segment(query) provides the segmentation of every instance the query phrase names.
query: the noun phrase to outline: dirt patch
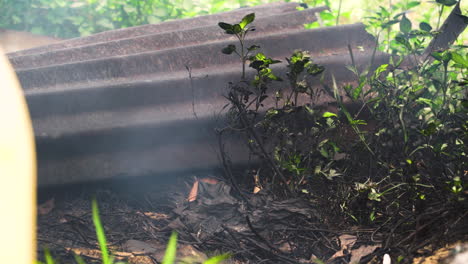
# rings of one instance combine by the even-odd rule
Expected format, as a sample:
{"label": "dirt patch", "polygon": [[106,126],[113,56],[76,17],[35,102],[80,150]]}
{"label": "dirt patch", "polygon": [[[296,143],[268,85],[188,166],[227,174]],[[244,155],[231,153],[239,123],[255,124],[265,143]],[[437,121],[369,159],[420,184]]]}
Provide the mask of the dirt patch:
{"label": "dirt patch", "polygon": [[[222,181],[196,181],[194,177],[184,177],[165,179],[146,178],[117,181],[85,186],[73,186],[40,192],[40,203],[38,215],[38,237],[39,259],[43,258],[45,248],[49,249],[58,263],[74,263],[74,255],[79,255],[88,263],[100,263],[100,253],[91,215],[91,201],[94,196],[99,203],[101,218],[107,236],[109,248],[116,259],[137,264],[160,263],[171,231],[178,230],[179,236],[178,259],[187,263],[200,263],[211,255],[228,252],[233,254],[233,259],[225,263],[319,263],[323,261],[329,263],[381,263],[385,254],[391,255],[392,263],[397,263],[400,253],[394,248],[384,246],[387,236],[393,235],[379,232],[378,227],[352,226],[337,221],[333,223],[329,218],[328,212],[316,201],[305,201],[300,196],[278,202],[262,191],[256,194],[245,193],[243,198],[231,194],[230,186]],[[414,260],[402,258],[400,263],[433,263],[440,262],[453,256],[452,248],[437,249],[428,247],[420,251]],[[194,181],[197,185],[197,198],[193,199]],[[446,241],[454,239],[447,235]],[[190,196],[192,203],[187,201]]]}
{"label": "dirt patch", "polygon": [[145,263],[140,261],[146,257],[144,252],[133,252],[124,250],[124,246],[129,240],[150,242],[154,245],[159,243],[164,250],[170,231],[167,226],[170,221],[174,195],[185,193],[187,188],[179,176],[172,179],[158,179],[150,178],[134,180],[124,180],[111,183],[107,182],[94,185],[82,186],[71,186],[46,190],[40,190],[38,224],[38,240],[39,258],[42,258],[44,248],[48,248],[56,259],[61,263],[74,263],[74,254],[80,255],[89,263],[98,263],[100,259],[100,253],[92,220],[91,211],[91,199],[96,196],[100,209],[101,219],[104,226],[110,250],[115,255],[117,260],[131,260],[135,263]]}

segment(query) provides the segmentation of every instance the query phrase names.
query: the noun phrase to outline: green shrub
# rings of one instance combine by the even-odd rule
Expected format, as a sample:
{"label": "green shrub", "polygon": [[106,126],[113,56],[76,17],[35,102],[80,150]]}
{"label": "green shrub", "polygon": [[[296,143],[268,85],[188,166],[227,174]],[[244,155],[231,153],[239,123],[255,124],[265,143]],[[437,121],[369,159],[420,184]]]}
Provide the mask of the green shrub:
{"label": "green shrub", "polygon": [[[309,85],[309,80],[323,71],[323,67],[314,63],[306,51],[295,51],[287,60],[286,82],[278,77],[269,66],[279,62],[262,53],[251,54],[258,46],[245,47],[245,36],[253,29],[248,25],[255,18],[252,13],[236,24],[219,23],[225,33],[238,36],[240,48],[231,44],[222,51],[227,54],[237,53],[242,64],[242,76],[239,82],[230,84],[227,98],[229,102],[229,125],[220,131],[222,135],[229,132],[243,135],[252,155],[262,160],[257,168],[250,168],[254,177],[245,177],[250,184],[261,185],[275,195],[300,194],[321,200],[322,204],[351,224],[378,225],[381,231],[401,232],[404,236],[387,238],[385,248],[392,243],[396,246],[416,242],[410,239],[422,235],[425,229],[416,228],[422,223],[436,234],[445,234],[459,225],[467,209],[467,160],[465,143],[468,135],[467,106],[467,79],[468,57],[464,46],[454,46],[446,50],[431,52],[429,56],[423,56],[431,38],[438,34],[430,24],[424,22],[415,27],[405,14],[412,7],[409,3],[390,10],[381,7],[375,16],[369,18],[368,28],[375,33],[380,45],[375,48],[374,55],[380,50],[386,51],[391,55],[388,63],[374,66],[374,56],[365,70],[355,64],[351,47],[349,51],[353,64],[347,67],[356,75],[356,85],[351,85],[316,88]],[[328,112],[315,102],[322,93],[328,93],[336,99],[338,112]],[[437,1],[435,8],[441,17],[443,9],[453,5],[452,1]],[[248,61],[256,73],[253,79],[246,79],[244,64]],[[408,246],[409,250],[417,250],[421,244]],[[225,164],[229,172],[228,159],[224,158]],[[358,106],[352,112],[350,105]],[[284,81],[285,85],[272,84]]]}

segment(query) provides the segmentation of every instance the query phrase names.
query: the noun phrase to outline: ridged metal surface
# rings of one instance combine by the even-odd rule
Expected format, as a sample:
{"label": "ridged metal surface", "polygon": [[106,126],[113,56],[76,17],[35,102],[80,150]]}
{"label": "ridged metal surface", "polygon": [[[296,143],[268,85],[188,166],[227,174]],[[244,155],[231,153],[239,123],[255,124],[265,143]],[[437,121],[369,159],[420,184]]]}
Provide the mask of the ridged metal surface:
{"label": "ridged metal surface", "polygon": [[[220,50],[228,44],[236,44],[235,39],[223,33],[216,25],[220,21],[235,23],[248,13],[255,12],[257,17],[254,23],[257,29],[248,36],[248,44],[258,44],[268,56],[282,60],[297,49],[309,50],[313,59],[327,68],[325,81],[329,81],[332,72],[340,83],[354,81],[353,75],[344,66],[351,63],[347,45],[351,46],[358,65],[368,65],[376,42],[360,24],[304,30],[303,24],[313,22],[316,13],[325,7],[296,11],[296,3],[277,3],[251,8],[246,8],[220,14],[106,32],[87,37],[69,40],[56,44],[9,54],[10,59],[24,88],[34,125],[39,156],[39,186],[107,179],[118,176],[164,175],[219,166],[216,138],[213,128],[220,125],[223,116],[219,114],[226,101],[227,82],[239,80],[241,68],[238,57],[221,54]],[[240,163],[248,161],[240,141],[232,138],[227,144],[234,162]],[[285,63],[274,66],[276,72],[286,72]],[[385,54],[376,53],[376,63],[385,60]],[[188,76],[187,65],[192,69],[192,80]],[[331,98],[323,97],[321,103],[329,102]],[[249,77],[254,72],[248,71]],[[319,84],[318,79],[312,81]]]}

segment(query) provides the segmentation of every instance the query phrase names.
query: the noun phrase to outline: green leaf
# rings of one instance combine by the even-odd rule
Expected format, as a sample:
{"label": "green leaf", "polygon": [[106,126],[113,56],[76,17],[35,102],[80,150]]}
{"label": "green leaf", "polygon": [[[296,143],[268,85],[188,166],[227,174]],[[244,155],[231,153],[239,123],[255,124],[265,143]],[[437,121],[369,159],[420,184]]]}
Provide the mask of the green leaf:
{"label": "green leaf", "polygon": [[463,67],[468,68],[468,60],[467,60],[461,55],[455,52],[451,52],[452,58],[453,61],[457,63],[462,65]]}
{"label": "green leaf", "polygon": [[432,28],[429,24],[425,22],[421,22],[419,26],[420,29],[424,31],[429,32],[433,29]]}
{"label": "green leaf", "polygon": [[381,25],[382,29],[385,29],[391,27],[393,25],[398,23],[400,21],[398,20],[394,19],[396,20],[391,20],[383,24],[382,23],[382,27]]}
{"label": "green leaf", "polygon": [[440,61],[442,61],[442,53],[440,52],[432,52],[431,55],[432,57]]}
{"label": "green leaf", "polygon": [[305,108],[309,114],[314,115],[315,112],[314,109],[313,109],[307,105],[304,105]]}
{"label": "green leaf", "polygon": [[424,136],[428,136],[433,135],[436,131],[437,133],[437,124],[433,123],[429,123],[426,128],[420,131]]}
{"label": "green leaf", "polygon": [[421,104],[425,104],[431,107],[435,106],[434,105],[433,101],[430,99],[421,97],[417,99],[414,101]]}
{"label": "green leaf", "polygon": [[274,109],[269,109],[266,114],[266,118],[270,118],[278,114],[279,113],[278,110]]}
{"label": "green leaf", "polygon": [[325,67],[321,65],[315,64],[310,65],[307,69],[307,71],[310,75],[315,76],[321,73],[325,70]]}
{"label": "green leaf", "polygon": [[382,73],[386,71],[388,67],[388,64],[383,64],[379,66],[374,72],[374,78],[378,78],[380,75]]}
{"label": "green leaf", "polygon": [[420,1],[411,1],[413,2],[409,2],[406,6],[407,9],[410,9],[419,5],[420,5]]}
{"label": "green leaf", "polygon": [[394,16],[393,18],[396,19],[405,14],[405,12],[401,12],[395,15]]}
{"label": "green leaf", "polygon": [[249,47],[248,46],[247,50],[250,51],[256,50],[260,48],[261,47],[257,45],[253,45]]}
{"label": "green leaf", "polygon": [[276,81],[281,81],[283,80],[279,77],[275,75],[271,72],[266,75],[269,79]]}
{"label": "green leaf", "polygon": [[250,13],[252,14],[249,14],[245,16],[244,17],[239,24],[239,25],[241,28],[242,29],[246,28],[244,27],[246,26],[254,21],[255,17],[255,13]]}
{"label": "green leaf", "polygon": [[337,172],[335,169],[330,169],[328,173],[329,174],[324,174],[327,179],[330,180],[331,180],[336,177],[341,176],[342,176],[342,174]]}
{"label": "green leaf", "polygon": [[411,44],[404,35],[400,34],[396,36],[395,35],[395,40],[399,43],[404,45],[406,48],[411,49]]}
{"label": "green leaf", "polygon": [[372,211],[369,216],[369,218],[372,222],[376,219],[375,212],[376,211]]}
{"label": "green leaf", "polygon": [[229,23],[219,22],[218,25],[220,28],[224,29],[226,34],[236,34],[234,30],[234,25],[228,24]]}
{"label": "green leaf", "polygon": [[320,25],[318,21],[314,21],[314,22],[306,24],[304,24],[305,29],[311,29],[320,27]]}
{"label": "green leaf", "polygon": [[249,67],[254,68],[252,69],[260,70],[264,65],[263,61],[256,60],[252,60],[250,64],[249,63]]}
{"label": "green leaf", "polygon": [[442,60],[444,63],[448,63],[452,58],[452,53],[447,51],[446,51],[442,53]]}
{"label": "green leaf", "polygon": [[331,11],[322,11],[320,14],[320,18],[325,21],[330,21],[335,19],[335,16],[331,13],[329,12]]}
{"label": "green leaf", "polygon": [[390,12],[385,8],[381,6],[379,6],[382,16],[387,17],[391,16],[390,15]]}
{"label": "green leaf", "polygon": [[364,120],[358,120],[354,119],[350,121],[350,124],[353,125],[367,125],[367,122]]}
{"label": "green leaf", "polygon": [[328,151],[324,148],[320,148],[320,153],[323,157],[328,158],[329,158],[329,156]]}
{"label": "green leaf", "polygon": [[105,264],[111,264],[111,263],[107,247],[107,244],[104,229],[101,222],[99,215],[99,210],[96,199],[92,199],[92,217],[96,232],[97,237],[101,251],[102,259],[102,263]]}
{"label": "green leaf", "polygon": [[326,112],[324,113],[323,113],[322,117],[327,118],[333,117],[337,117],[338,116],[334,113],[330,112]]}
{"label": "green leaf", "polygon": [[405,33],[409,33],[411,30],[412,26],[411,21],[405,16],[407,15],[403,15],[403,16],[400,22],[400,31],[401,31]]}
{"label": "green leaf", "polygon": [[451,6],[455,5],[458,1],[456,0],[436,0],[437,3],[447,6]]}
{"label": "green leaf", "polygon": [[381,198],[380,198],[382,194],[378,193],[377,192],[374,188],[372,188],[370,193],[368,195],[368,199],[371,200],[377,201],[381,201]]}
{"label": "green leaf", "polygon": [[262,61],[266,60],[266,56],[262,53],[257,53],[254,57],[253,55],[254,60],[257,60]]}
{"label": "green leaf", "polygon": [[239,24],[234,24],[236,25],[233,25],[232,31],[236,34],[238,34],[242,32],[242,28],[241,27]]}
{"label": "green leaf", "polygon": [[224,30],[232,30],[232,27],[234,27],[230,24],[222,22],[220,22],[219,21],[218,26]]}
{"label": "green leaf", "polygon": [[363,87],[365,83],[366,82],[361,82],[358,87],[355,88],[352,93],[352,98],[353,100],[357,100],[361,94]]}
{"label": "green leaf", "polygon": [[177,249],[177,234],[176,232],[172,232],[172,233],[169,240],[162,263],[163,264],[172,264],[175,262]]}
{"label": "green leaf", "polygon": [[343,89],[349,94],[350,94],[353,88],[354,87],[350,84],[347,84],[343,86]]}
{"label": "green leaf", "polygon": [[226,55],[232,54],[235,50],[236,52],[236,46],[232,44],[229,45],[221,50],[221,52],[224,54],[228,54]]}
{"label": "green leaf", "polygon": [[224,260],[226,260],[230,258],[231,257],[230,254],[224,254],[220,255],[212,257],[204,262],[202,263],[205,264],[217,264]]}
{"label": "green leaf", "polygon": [[355,75],[359,76],[359,73],[357,68],[353,65],[346,65],[346,68],[355,74]]}
{"label": "green leaf", "polygon": [[100,19],[95,23],[107,29],[113,29],[114,27],[112,23],[112,21],[107,18],[104,18]]}

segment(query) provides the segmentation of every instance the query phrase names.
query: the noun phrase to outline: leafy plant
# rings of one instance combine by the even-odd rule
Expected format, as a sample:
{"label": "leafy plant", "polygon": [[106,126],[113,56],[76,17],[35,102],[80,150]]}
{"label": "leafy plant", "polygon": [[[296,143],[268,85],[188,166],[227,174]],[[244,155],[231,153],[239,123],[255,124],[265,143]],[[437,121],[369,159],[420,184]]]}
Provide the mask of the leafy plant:
{"label": "leafy plant", "polygon": [[[231,129],[242,133],[245,137],[252,154],[260,158],[264,163],[254,171],[261,171],[261,185],[268,186],[287,192],[305,191],[302,187],[309,182],[314,175],[324,175],[330,179],[341,175],[339,171],[333,167],[340,150],[333,138],[328,138],[337,128],[340,124],[337,118],[336,114],[322,110],[317,104],[318,97],[324,92],[320,89],[314,89],[309,83],[312,78],[316,78],[324,71],[324,67],[314,63],[307,51],[296,50],[287,60],[287,83],[282,86],[270,87],[276,82],[284,81],[273,72],[271,66],[281,62],[260,52],[250,56],[250,52],[261,48],[255,44],[245,49],[245,35],[253,29],[247,26],[256,18],[251,13],[242,19],[240,23],[232,25],[221,22],[219,26],[228,34],[234,34],[238,37],[240,48],[233,44],[229,45],[221,51],[226,54],[236,53],[241,59],[242,67],[241,82],[230,84],[230,88],[227,98],[230,104],[229,116],[231,117],[229,126],[221,132]],[[255,73],[250,81],[245,74],[245,65],[247,60]]]}
{"label": "leafy plant", "polygon": [[[374,126],[370,132],[362,131],[355,117],[351,115],[338,92],[336,85],[333,93],[340,105],[340,115],[344,116],[360,140],[351,151],[360,155],[360,146],[368,152],[373,181],[359,183],[358,193],[351,200],[348,194],[342,200],[350,205],[355,201],[362,198],[362,193],[367,194],[367,200],[383,204],[377,211],[373,209],[368,212],[372,221],[382,219],[412,207],[421,208],[422,204],[427,204],[444,199],[447,203],[453,200],[466,200],[461,193],[466,187],[466,174],[465,169],[467,160],[464,144],[467,135],[466,116],[466,81],[467,76],[466,51],[455,47],[447,50],[434,52],[427,58],[423,56],[430,38],[435,35],[429,23],[419,23],[419,29],[414,29],[412,22],[406,17],[405,12],[392,15],[381,7],[374,17],[370,18],[372,27],[377,28],[376,34],[378,39],[382,31],[387,31],[388,40],[382,43],[383,50],[388,50],[392,55],[388,63],[379,66],[374,70],[368,68],[361,72],[357,70],[357,65],[352,64],[349,68],[356,76],[358,86],[346,86],[342,88],[351,100],[362,106],[360,112],[367,112]],[[398,25],[399,31],[392,31],[392,25]],[[355,209],[347,206],[350,216]],[[400,202],[401,197],[407,197],[406,202]],[[439,7],[448,3],[438,3]],[[365,213],[362,219],[357,221],[365,221]],[[350,166],[359,166],[359,162]],[[362,124],[369,123],[363,120]]]}
{"label": "leafy plant", "polygon": [[[464,46],[453,46],[449,49],[433,51],[427,56],[428,43],[437,33],[428,21],[416,25],[408,18],[408,11],[420,2],[408,2],[387,8],[380,7],[375,16],[369,17],[368,29],[376,35],[376,48],[368,65],[356,65],[351,46],[349,48],[352,64],[347,68],[357,76],[354,83],[338,87],[334,79],[331,88],[325,82],[322,89],[310,87],[309,80],[322,73],[324,68],[314,63],[306,51],[295,51],[286,61],[286,74],[274,73],[272,65],[280,62],[260,52],[247,58],[234,44],[224,50],[237,51],[242,63],[250,62],[249,66],[256,72],[249,79],[243,66],[241,82],[231,83],[227,98],[229,102],[229,126],[220,130],[244,135],[251,154],[259,158],[261,164],[253,169],[255,185],[267,186],[273,195],[289,194],[319,197],[323,193],[322,203],[346,221],[378,227],[379,232],[391,232],[391,236],[386,239],[386,247],[409,247],[413,253],[422,246],[415,237],[426,237],[424,229],[442,235],[460,224],[459,220],[465,217],[468,181],[466,170],[468,160],[465,145],[468,134],[467,111],[467,75],[468,57]],[[337,111],[331,112],[317,105],[317,98],[325,92],[336,98]],[[388,62],[381,65],[375,65],[375,58],[379,49],[390,54]],[[451,3],[436,3],[440,9]],[[239,38],[243,50],[245,38]]]}

